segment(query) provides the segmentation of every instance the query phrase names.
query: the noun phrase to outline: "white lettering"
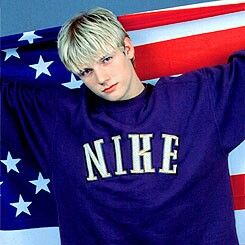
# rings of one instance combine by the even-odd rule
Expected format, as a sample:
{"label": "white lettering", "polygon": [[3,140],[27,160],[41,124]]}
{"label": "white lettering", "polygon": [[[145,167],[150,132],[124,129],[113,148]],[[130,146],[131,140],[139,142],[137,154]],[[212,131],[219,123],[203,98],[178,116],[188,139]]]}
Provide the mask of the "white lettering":
{"label": "white lettering", "polygon": [[104,178],[111,177],[111,175],[107,170],[104,158],[102,149],[102,145],[104,142],[103,138],[98,140],[94,141],[94,143],[96,154],[93,151],[88,143],[87,143],[83,145],[85,152],[86,161],[88,170],[88,174],[87,180],[90,181],[97,180],[97,177],[94,175],[92,163],[94,165],[101,175],[103,179]]}
{"label": "white lettering", "polygon": [[[153,134],[130,134],[129,133],[128,138],[131,138],[132,144],[132,159],[133,169],[129,171],[132,173],[151,173],[156,171],[154,170],[156,169],[152,168],[151,151],[151,142],[150,140],[153,136]],[[142,156],[143,158],[143,163],[144,169],[141,168],[140,160]],[[143,147],[144,148],[140,149],[140,139],[142,139]]]}
{"label": "white lettering", "polygon": [[[163,151],[163,155],[162,168],[158,171],[162,173],[172,174],[176,174],[177,172],[177,164],[172,165],[174,169],[170,169],[170,164],[171,156],[173,160],[176,160],[177,158],[177,150],[171,151],[172,149],[172,145],[178,146],[178,137],[174,135],[164,134],[162,134],[162,138],[165,139],[164,144]],[[174,144],[173,142],[174,140]]]}
{"label": "white lettering", "polygon": [[121,148],[120,144],[121,136],[119,135],[117,136],[112,137],[113,142],[114,142],[115,153],[116,157],[116,170],[115,174],[118,175],[128,174],[126,170],[123,170],[122,158],[121,153]]}

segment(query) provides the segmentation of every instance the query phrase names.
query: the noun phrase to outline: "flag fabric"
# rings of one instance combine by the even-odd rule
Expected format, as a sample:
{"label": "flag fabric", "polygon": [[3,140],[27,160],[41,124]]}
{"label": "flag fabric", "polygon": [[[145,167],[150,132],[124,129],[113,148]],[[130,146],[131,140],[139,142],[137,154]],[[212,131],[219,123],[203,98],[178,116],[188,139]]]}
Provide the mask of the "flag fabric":
{"label": "flag fabric", "polygon": [[[186,6],[182,8],[166,9],[120,16],[119,20],[128,32],[136,48],[136,69],[142,81],[154,84],[160,76],[174,76],[203,67],[226,63],[229,56],[234,52],[245,48],[245,2],[225,4],[221,1],[217,3],[211,3],[203,5]],[[0,233],[0,244],[60,244],[58,230],[58,221],[55,202],[52,196],[52,184],[48,177],[48,170],[40,168],[38,163],[44,159],[36,159],[33,155],[30,147],[25,143],[32,139],[24,137],[19,122],[15,119],[13,111],[1,101],[1,132],[0,181],[1,194],[0,211],[1,218]],[[57,36],[60,27],[42,30],[26,32],[1,38],[1,53],[2,79],[6,82],[15,81],[21,83],[30,83],[34,86],[38,85],[47,86],[64,86],[68,89],[78,89],[83,82],[66,70],[59,59],[56,46]],[[231,183],[233,192],[234,208],[237,232],[240,244],[245,244],[245,141],[229,154],[229,167]],[[36,238],[40,236],[40,240]]]}

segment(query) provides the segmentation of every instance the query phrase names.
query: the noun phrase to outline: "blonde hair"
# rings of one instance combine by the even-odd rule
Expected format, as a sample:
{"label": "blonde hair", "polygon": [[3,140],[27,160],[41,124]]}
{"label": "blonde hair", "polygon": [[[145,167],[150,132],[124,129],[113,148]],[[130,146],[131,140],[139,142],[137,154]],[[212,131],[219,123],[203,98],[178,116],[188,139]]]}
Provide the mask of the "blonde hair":
{"label": "blonde hair", "polygon": [[79,65],[88,66],[92,64],[99,55],[103,55],[116,49],[124,47],[124,41],[125,37],[129,37],[127,33],[115,15],[110,11],[106,9],[100,8],[96,8],[87,12],[81,13],[66,22],[62,27],[58,35],[58,51],[61,61],[63,62],[67,69],[76,74],[80,73],[79,72]]}

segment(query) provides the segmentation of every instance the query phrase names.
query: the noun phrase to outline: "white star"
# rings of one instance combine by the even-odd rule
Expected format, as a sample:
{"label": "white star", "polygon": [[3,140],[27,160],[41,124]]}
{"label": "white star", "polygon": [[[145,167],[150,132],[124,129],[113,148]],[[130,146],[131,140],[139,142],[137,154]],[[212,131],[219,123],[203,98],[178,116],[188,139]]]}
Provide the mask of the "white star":
{"label": "white star", "polygon": [[31,215],[28,209],[28,206],[33,202],[24,202],[24,201],[21,195],[19,195],[19,201],[15,203],[11,203],[9,204],[17,209],[16,214],[15,218],[16,217],[21,213],[24,212],[28,214],[29,215]]}
{"label": "white star", "polygon": [[44,190],[50,193],[50,191],[47,185],[50,181],[49,179],[44,179],[41,173],[39,171],[39,175],[37,180],[29,181],[31,183],[35,185],[36,185],[36,193],[35,193],[36,195],[39,191]]}
{"label": "white star", "polygon": [[4,51],[6,54],[4,61],[8,60],[9,58],[13,56],[17,58],[21,58],[20,57],[16,50],[19,48],[13,48],[9,49],[1,50]]}
{"label": "white star", "polygon": [[71,73],[71,78],[70,82],[64,83],[62,83],[62,85],[70,89],[73,89],[80,88],[80,87],[83,83],[83,81],[81,80],[76,80],[75,76],[72,74]]}
{"label": "white star", "polygon": [[44,61],[41,55],[40,54],[39,60],[37,64],[30,65],[28,65],[32,68],[36,70],[36,75],[35,79],[36,79],[43,73],[47,75],[51,76],[51,75],[48,69],[47,69],[53,62],[54,61],[44,62]]}
{"label": "white star", "polygon": [[8,152],[7,159],[5,160],[0,160],[3,163],[7,166],[7,172],[11,171],[12,170],[13,170],[19,173],[19,171],[16,166],[16,164],[22,159],[16,158],[18,159],[13,159],[10,153],[11,152]]}
{"label": "white star", "polygon": [[42,37],[35,34],[33,33],[36,31],[31,31],[29,32],[24,32],[21,38],[19,39],[18,40],[18,41],[22,41],[26,40],[30,43],[28,44],[32,44],[34,39],[42,38]]}

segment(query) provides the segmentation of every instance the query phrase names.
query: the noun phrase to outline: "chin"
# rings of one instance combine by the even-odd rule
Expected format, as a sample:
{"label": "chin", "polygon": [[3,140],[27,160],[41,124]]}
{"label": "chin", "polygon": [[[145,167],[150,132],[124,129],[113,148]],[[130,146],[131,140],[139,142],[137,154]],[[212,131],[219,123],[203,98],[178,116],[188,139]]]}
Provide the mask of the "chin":
{"label": "chin", "polygon": [[104,96],[106,97],[102,97],[106,100],[114,102],[112,101],[118,101],[123,100],[119,97],[120,98],[113,96]]}

